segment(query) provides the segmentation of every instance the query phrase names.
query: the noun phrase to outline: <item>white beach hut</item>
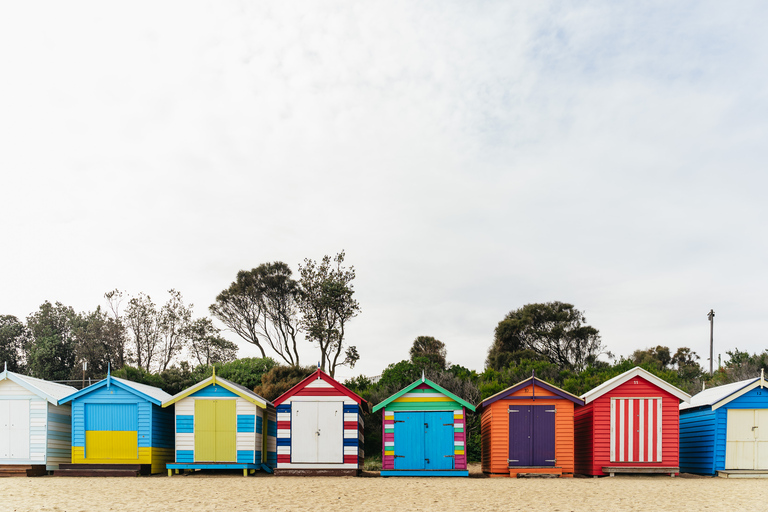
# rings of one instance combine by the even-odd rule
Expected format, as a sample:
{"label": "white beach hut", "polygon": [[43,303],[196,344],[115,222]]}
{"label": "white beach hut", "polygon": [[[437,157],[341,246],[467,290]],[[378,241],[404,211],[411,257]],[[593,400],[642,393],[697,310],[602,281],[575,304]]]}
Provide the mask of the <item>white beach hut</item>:
{"label": "white beach hut", "polygon": [[71,452],[71,407],[67,405],[59,405],[59,400],[77,391],[73,387],[26,376],[8,371],[6,367],[0,375],[0,475],[36,476],[57,469],[60,463],[70,462]]}

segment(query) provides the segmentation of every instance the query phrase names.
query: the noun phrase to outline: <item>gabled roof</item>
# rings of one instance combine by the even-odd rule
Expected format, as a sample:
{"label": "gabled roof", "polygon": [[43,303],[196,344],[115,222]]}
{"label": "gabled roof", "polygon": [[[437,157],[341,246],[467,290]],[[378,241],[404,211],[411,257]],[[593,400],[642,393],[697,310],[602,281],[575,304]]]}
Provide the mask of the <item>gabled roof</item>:
{"label": "gabled roof", "polygon": [[[562,398],[569,400],[578,405],[584,405],[584,400],[553,385],[541,380],[534,376],[532,376],[527,379],[487,398],[480,403],[477,410],[479,410],[499,400],[509,397],[518,391],[531,385],[540,387]],[[542,396],[543,399],[552,398],[548,396]]]}
{"label": "gabled roof", "polygon": [[261,408],[266,409],[268,405],[273,407],[273,404],[247,388],[243,386],[222,378],[216,376],[215,371],[212,376],[188,388],[169,398],[162,403],[162,407],[166,407],[179,401],[210,385],[218,385],[226,389]]}
{"label": "gabled roof", "polygon": [[73,387],[19,374],[5,369],[0,375],[0,380],[7,380],[12,381],[38,396],[44,399],[53,405],[59,405],[60,400],[77,390]]}
{"label": "gabled roof", "polygon": [[426,378],[422,377],[422,379],[416,381],[402,390],[383,401],[374,407],[371,412],[375,412],[422,384],[427,384],[435,390],[443,394],[472,411],[475,411],[475,406],[462,399]]}
{"label": "gabled roof", "polygon": [[81,397],[103,387],[108,387],[113,385],[143,398],[156,405],[162,405],[162,402],[171,396],[167,393],[159,388],[115,377],[108,375],[107,378],[102,380],[72,394],[63,399],[60,403],[65,403]]}
{"label": "gabled roof", "polygon": [[276,407],[292,396],[296,395],[300,391],[316,380],[322,380],[330,385],[335,389],[356,402],[362,405],[364,409],[368,407],[368,402],[359,396],[318,368],[317,370],[281,395],[274,401]]}
{"label": "gabled roof", "polygon": [[581,397],[587,404],[628,381],[636,377],[640,377],[685,402],[689,402],[691,397],[686,393],[658,377],[640,367],[636,367],[607,381],[584,394]]}
{"label": "gabled roof", "polygon": [[754,378],[723,385],[704,390],[693,396],[688,404],[684,403],[680,405],[680,410],[688,409],[705,406],[711,406],[712,410],[716,409],[723,406],[748,392],[758,387],[768,387],[768,383],[761,378]]}

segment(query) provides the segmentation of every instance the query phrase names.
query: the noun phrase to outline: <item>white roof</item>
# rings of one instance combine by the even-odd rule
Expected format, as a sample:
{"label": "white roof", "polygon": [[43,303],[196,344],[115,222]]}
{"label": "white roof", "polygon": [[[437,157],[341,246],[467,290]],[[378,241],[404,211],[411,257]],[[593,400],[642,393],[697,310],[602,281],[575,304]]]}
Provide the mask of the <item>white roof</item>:
{"label": "white roof", "polygon": [[636,377],[640,377],[644,379],[682,400],[687,403],[690,399],[690,395],[640,367],[636,367],[607,381],[584,394],[581,397],[587,404],[628,381]]}
{"label": "white roof", "polygon": [[134,389],[148,396],[156,399],[162,403],[163,402],[171,398],[171,395],[159,388],[143,384],[112,376],[110,376],[111,379]]}
{"label": "white roof", "polygon": [[761,378],[754,378],[723,385],[704,390],[698,393],[691,398],[690,403],[684,403],[680,405],[680,409],[682,410],[704,406],[713,406],[726,399],[729,399],[718,406],[734,399],[753,388],[760,383]]}
{"label": "white roof", "polygon": [[0,380],[8,379],[13,381],[48,401],[54,405],[58,405],[58,401],[71,394],[77,391],[74,387],[56,383],[12,372],[6,370],[0,373]]}

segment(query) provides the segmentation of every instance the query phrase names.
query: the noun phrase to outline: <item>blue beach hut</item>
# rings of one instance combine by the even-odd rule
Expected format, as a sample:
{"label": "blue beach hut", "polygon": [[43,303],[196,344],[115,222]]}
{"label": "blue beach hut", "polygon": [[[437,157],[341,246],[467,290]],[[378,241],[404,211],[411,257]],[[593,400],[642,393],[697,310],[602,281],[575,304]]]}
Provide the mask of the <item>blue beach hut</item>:
{"label": "blue beach hut", "polygon": [[165,464],[173,460],[173,412],[160,406],[171,396],[158,388],[114,377],[108,374],[107,378],[66,397],[61,403],[72,403],[72,451],[71,464],[63,464],[55,474],[62,476],[127,476],[140,474],[159,473],[165,471]]}
{"label": "blue beach hut", "polygon": [[26,376],[8,371],[6,367],[0,375],[0,476],[36,476],[45,474],[49,471],[58,469],[60,463],[69,462],[71,449],[70,434],[70,405],[60,405],[60,400],[76,390],[72,387]]}
{"label": "blue beach hut", "polygon": [[768,472],[768,386],[762,376],[707,389],[692,397],[689,404],[680,404],[680,471],[728,477],[753,475],[757,472]]}

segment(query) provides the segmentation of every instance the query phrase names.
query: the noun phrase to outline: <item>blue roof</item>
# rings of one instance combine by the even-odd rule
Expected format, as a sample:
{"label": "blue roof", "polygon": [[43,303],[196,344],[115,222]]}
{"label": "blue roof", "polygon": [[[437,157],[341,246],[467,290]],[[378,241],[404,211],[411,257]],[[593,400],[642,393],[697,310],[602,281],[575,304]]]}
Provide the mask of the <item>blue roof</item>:
{"label": "blue roof", "polygon": [[153,404],[161,406],[163,402],[172,396],[156,387],[138,383],[123,379],[110,376],[105,379],[72,394],[59,401],[60,405],[79,398],[105,386],[114,385],[147,400]]}

